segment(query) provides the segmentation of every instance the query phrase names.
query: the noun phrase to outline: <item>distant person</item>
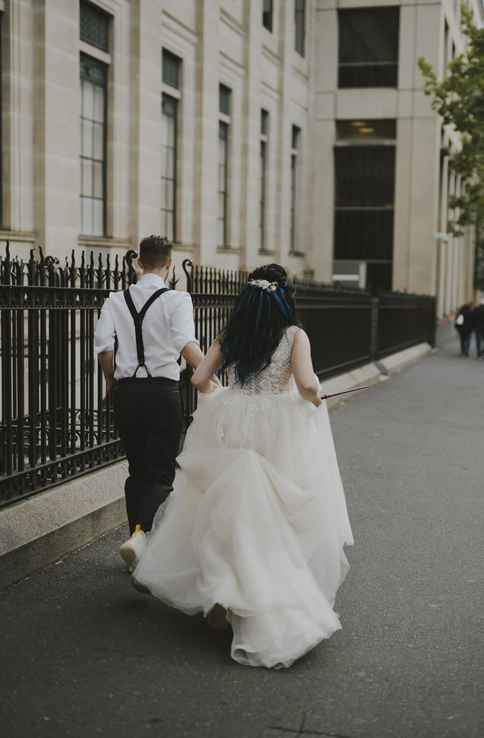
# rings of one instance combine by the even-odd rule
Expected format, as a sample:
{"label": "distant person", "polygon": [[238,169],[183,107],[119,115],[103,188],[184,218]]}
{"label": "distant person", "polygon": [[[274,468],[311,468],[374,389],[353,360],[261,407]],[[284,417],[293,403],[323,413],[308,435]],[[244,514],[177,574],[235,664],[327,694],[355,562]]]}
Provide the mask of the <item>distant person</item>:
{"label": "distant person", "polygon": [[166,281],[171,265],[171,245],[166,239],[151,235],[140,242],[138,263],[143,275],[124,292],[113,292],[104,304],[95,332],[95,345],[106,381],[108,393],[112,391],[115,420],[129,464],[129,475],[125,485],[126,506],[131,537],[121,547],[120,554],[130,570],[134,567],[145,544],[145,532],[151,529],[155,512],[171,492],[175,473],[175,460],[179,450],[183,424],[183,418],[179,388],[180,368],[178,362],[180,355],[195,369],[204,357],[195,336],[192,300],[188,293],[167,288]]}
{"label": "distant person", "polygon": [[478,358],[482,357],[484,353],[484,297],[474,308],[472,312],[472,325],[475,336],[476,352]]}
{"label": "distant person", "polygon": [[455,327],[459,335],[461,347],[461,356],[469,356],[470,343],[474,325],[473,314],[471,304],[467,303],[462,306],[458,311],[455,321]]}

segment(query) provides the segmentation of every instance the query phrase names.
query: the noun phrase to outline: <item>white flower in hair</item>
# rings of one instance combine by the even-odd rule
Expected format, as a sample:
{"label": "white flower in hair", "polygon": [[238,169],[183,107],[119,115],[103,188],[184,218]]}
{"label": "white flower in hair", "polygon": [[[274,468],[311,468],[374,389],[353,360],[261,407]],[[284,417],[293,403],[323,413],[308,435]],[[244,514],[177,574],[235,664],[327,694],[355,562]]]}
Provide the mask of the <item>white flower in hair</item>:
{"label": "white flower in hair", "polygon": [[263,290],[272,292],[276,291],[278,287],[278,283],[274,282],[269,282],[268,280],[260,279],[250,280],[248,283],[249,286],[257,287]]}

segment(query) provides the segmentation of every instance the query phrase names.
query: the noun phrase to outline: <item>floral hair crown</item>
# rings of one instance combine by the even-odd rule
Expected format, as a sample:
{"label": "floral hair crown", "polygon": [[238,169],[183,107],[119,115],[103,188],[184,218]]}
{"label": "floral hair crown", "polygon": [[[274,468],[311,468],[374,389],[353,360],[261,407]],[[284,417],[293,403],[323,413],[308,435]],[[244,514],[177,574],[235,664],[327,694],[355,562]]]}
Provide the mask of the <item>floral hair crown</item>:
{"label": "floral hair crown", "polygon": [[256,287],[265,291],[274,292],[278,289],[279,285],[277,282],[269,282],[268,280],[260,279],[256,279],[254,280],[250,280],[247,285],[251,286]]}

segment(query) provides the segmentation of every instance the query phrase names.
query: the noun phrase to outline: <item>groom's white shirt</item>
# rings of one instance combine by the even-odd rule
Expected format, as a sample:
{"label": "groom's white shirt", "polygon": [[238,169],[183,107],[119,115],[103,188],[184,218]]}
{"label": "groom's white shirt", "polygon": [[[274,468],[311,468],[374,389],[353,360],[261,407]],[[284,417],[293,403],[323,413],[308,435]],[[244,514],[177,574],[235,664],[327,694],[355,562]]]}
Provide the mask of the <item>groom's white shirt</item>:
{"label": "groom's white shirt", "polygon": [[[186,292],[171,290],[162,295],[150,306],[143,320],[143,334],[146,364],[152,376],[179,380],[180,368],[177,362],[182,351],[186,345],[196,340],[191,296]],[[95,348],[97,354],[108,351],[114,351],[116,336],[118,340],[115,362],[115,379],[132,377],[138,365],[134,322],[121,292],[112,292],[104,304],[95,331]],[[130,293],[138,312],[153,293],[167,285],[158,275],[146,274],[134,285],[130,286]],[[146,372],[142,367],[136,375],[140,378],[146,376]]]}

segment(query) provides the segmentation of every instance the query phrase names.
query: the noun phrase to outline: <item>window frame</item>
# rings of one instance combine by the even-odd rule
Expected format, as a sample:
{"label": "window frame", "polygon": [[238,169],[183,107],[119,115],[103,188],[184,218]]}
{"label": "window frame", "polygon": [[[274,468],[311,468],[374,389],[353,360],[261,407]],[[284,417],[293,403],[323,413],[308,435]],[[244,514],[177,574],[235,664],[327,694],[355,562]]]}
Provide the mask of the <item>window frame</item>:
{"label": "window frame", "polygon": [[[165,237],[173,243],[177,243],[178,221],[177,213],[178,193],[178,163],[179,145],[178,141],[179,125],[179,98],[176,97],[163,91],[161,97],[161,108],[162,124],[165,125],[165,118],[170,117],[164,111],[165,104],[173,104],[175,112],[171,117],[174,122],[174,143],[173,147],[169,147],[166,143],[161,145],[166,149],[173,148],[173,160],[172,177],[167,177],[165,172],[162,169],[161,176],[162,195],[161,202],[161,235]],[[173,201],[172,208],[168,209],[164,206],[163,193],[163,185],[165,185],[165,194],[166,194],[166,182],[172,182],[172,193]],[[168,214],[171,214],[172,224],[172,234],[166,233],[166,226]]]}
{"label": "window frame", "polygon": [[[218,127],[218,148],[217,171],[217,191],[218,195],[217,204],[217,250],[227,250],[232,249],[229,242],[230,230],[230,172],[232,105],[232,89],[223,83],[219,83],[219,104]],[[224,189],[220,190],[220,142],[224,140],[224,162],[223,183]],[[222,221],[223,243],[219,243],[220,222]],[[220,211],[220,199],[221,195],[223,199],[223,213],[221,218]],[[221,137],[221,131],[225,133]]]}
{"label": "window frame", "polygon": [[300,176],[300,159],[302,132],[301,127],[293,124],[291,128],[290,172],[290,231],[289,256],[304,256],[304,251],[296,248],[297,222],[298,189]]}
{"label": "window frame", "polygon": [[[109,53],[111,42],[111,26],[112,16],[106,11],[95,3],[88,0],[80,0],[79,7],[79,35],[80,41],[103,53]],[[83,24],[82,21],[83,9],[87,10],[95,15],[97,15],[99,19],[103,19],[106,25],[106,41],[105,45],[100,45],[94,41],[93,37],[84,37],[82,31]]]}
{"label": "window frame", "polygon": [[[162,47],[161,60],[161,124],[164,125],[164,102],[171,101],[175,106],[175,132],[173,174],[173,205],[171,211],[167,210],[163,205],[163,191],[160,206],[160,227],[164,235],[174,243],[179,243],[179,235],[178,231],[180,222],[179,213],[179,166],[180,144],[180,122],[183,82],[183,57],[179,56],[166,47]],[[176,63],[176,84],[172,84],[165,76],[165,60]],[[166,225],[166,216],[167,212],[171,212],[173,227],[173,238],[163,232]],[[166,178],[162,170],[160,180],[161,186]],[[165,223],[162,222],[165,217]]]}
{"label": "window frame", "polygon": [[[396,145],[397,129],[395,129],[395,136],[393,140],[383,138],[379,139],[374,138],[365,142],[349,138],[337,140],[334,147],[334,216],[333,239],[333,264],[353,263],[364,264],[367,277],[371,279],[371,274],[378,270],[383,273],[389,270],[390,278],[390,289],[394,260],[395,236],[394,229],[395,225],[396,159],[397,152]],[[382,203],[376,204],[351,204],[338,202],[338,195],[340,188],[338,181],[338,152],[346,149],[353,171],[356,165],[356,158],[361,152],[372,150],[393,151],[392,162],[393,199],[391,205]],[[373,222],[372,227],[383,233],[387,227],[391,228],[391,253],[389,257],[384,255],[384,244],[381,258],[376,250],[372,255],[350,253],[350,256],[338,250],[338,228],[341,221],[339,214],[343,214],[343,218],[348,218],[348,213],[358,213],[373,213],[375,218],[380,217],[381,223],[377,229]],[[359,182],[358,178],[355,174],[353,182]],[[366,228],[365,232],[371,232],[371,228]],[[376,215],[381,212],[381,216]]]}
{"label": "window frame", "polygon": [[304,59],[306,55],[306,44],[307,22],[307,5],[306,0],[294,0],[294,50]]}
{"label": "window frame", "polygon": [[[108,179],[107,175],[108,165],[108,116],[109,104],[108,100],[109,90],[109,65],[81,50],[80,55],[80,89],[81,103],[80,108],[81,144],[79,153],[80,167],[80,238],[107,238],[107,231]],[[91,85],[99,87],[103,90],[102,151],[102,159],[83,155],[83,121],[89,121],[92,126],[92,135],[94,136],[95,126],[101,123],[84,115],[82,85],[83,81],[89,82]],[[91,196],[87,198],[84,193],[83,164],[85,160],[97,163],[101,163],[102,197],[94,197],[95,187],[91,180]],[[93,213],[91,213],[91,232],[84,231],[83,212],[83,203],[85,199],[102,201],[102,233],[94,233],[94,222]],[[104,77],[103,84],[97,84],[88,76],[82,76],[87,64],[102,70]],[[95,149],[94,139],[91,146],[93,151]],[[92,168],[91,177],[95,176]]]}
{"label": "window frame", "polygon": [[268,178],[267,174],[268,164],[268,157],[270,149],[269,143],[270,125],[270,112],[261,108],[261,122],[259,142],[260,147],[259,152],[260,172],[259,183],[260,190],[259,195],[259,254],[266,254],[273,253],[267,246],[267,198]]}
{"label": "window frame", "polygon": [[[262,0],[262,25],[269,33],[273,33],[274,29],[274,4],[273,0]],[[266,8],[267,4],[270,7]]]}
{"label": "window frame", "polygon": [[[400,43],[401,14],[399,5],[377,7],[362,7],[338,8],[338,89],[397,89],[399,84]],[[390,60],[355,58],[351,60],[342,59],[343,53],[342,43],[344,19],[369,16],[373,14],[376,18],[386,16],[394,21],[396,26],[396,39],[395,58]],[[364,79],[364,73],[358,81],[354,79],[350,82],[344,79],[344,73],[347,70],[361,71],[375,75],[370,83]],[[375,73],[377,69],[385,69],[391,72],[391,83],[383,78],[379,79]],[[376,26],[383,26],[383,21],[380,21]],[[391,28],[391,22],[388,27]]]}

